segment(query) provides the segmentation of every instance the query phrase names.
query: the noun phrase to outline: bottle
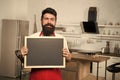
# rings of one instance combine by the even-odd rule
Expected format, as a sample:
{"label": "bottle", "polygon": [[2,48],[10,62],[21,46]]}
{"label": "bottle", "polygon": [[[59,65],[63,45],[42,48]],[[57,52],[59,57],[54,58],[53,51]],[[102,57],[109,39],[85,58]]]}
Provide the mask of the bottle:
{"label": "bottle", "polygon": [[114,51],[115,54],[119,54],[119,45],[117,44],[115,44]]}
{"label": "bottle", "polygon": [[109,54],[110,52],[110,42],[108,41],[106,41],[105,53],[105,54]]}

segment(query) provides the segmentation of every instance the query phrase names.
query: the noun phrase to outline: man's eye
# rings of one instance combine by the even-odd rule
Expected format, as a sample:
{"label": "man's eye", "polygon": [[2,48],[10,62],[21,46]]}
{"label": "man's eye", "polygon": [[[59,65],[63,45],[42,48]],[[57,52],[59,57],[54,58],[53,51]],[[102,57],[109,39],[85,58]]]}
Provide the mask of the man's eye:
{"label": "man's eye", "polygon": [[48,20],[48,18],[44,18],[44,20]]}
{"label": "man's eye", "polygon": [[44,20],[48,20],[55,21],[55,18],[44,18]]}
{"label": "man's eye", "polygon": [[53,21],[56,19],[52,18],[50,19]]}

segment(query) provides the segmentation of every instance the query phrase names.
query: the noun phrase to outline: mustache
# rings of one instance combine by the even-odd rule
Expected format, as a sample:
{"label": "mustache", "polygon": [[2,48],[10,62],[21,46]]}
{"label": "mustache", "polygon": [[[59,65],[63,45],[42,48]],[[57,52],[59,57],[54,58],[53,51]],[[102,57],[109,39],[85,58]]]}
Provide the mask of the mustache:
{"label": "mustache", "polygon": [[[42,31],[44,35],[45,36],[49,36],[53,34],[55,29],[55,26],[49,23],[42,26]],[[48,27],[49,26],[51,27]]]}
{"label": "mustache", "polygon": [[56,26],[52,25],[54,24],[48,23],[42,26],[46,27],[49,26],[52,28]]}

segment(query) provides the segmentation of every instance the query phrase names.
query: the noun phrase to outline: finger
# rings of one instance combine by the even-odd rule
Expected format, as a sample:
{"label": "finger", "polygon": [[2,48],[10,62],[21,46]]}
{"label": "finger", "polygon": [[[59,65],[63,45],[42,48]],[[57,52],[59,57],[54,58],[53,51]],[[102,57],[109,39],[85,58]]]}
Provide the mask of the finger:
{"label": "finger", "polygon": [[65,57],[68,57],[70,55],[67,53],[63,53],[64,58]]}

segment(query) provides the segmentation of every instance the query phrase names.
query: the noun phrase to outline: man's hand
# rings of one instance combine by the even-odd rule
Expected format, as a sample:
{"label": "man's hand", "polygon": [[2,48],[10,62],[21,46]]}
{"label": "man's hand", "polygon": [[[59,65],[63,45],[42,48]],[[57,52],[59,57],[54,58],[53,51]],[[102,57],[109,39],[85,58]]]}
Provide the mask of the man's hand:
{"label": "man's hand", "polygon": [[22,47],[20,51],[21,51],[23,58],[26,54],[27,56],[28,50],[28,48],[26,47]]}
{"label": "man's hand", "polygon": [[65,59],[69,60],[67,61],[71,60],[71,55],[69,51],[65,48],[63,50],[63,56],[67,58]]}

